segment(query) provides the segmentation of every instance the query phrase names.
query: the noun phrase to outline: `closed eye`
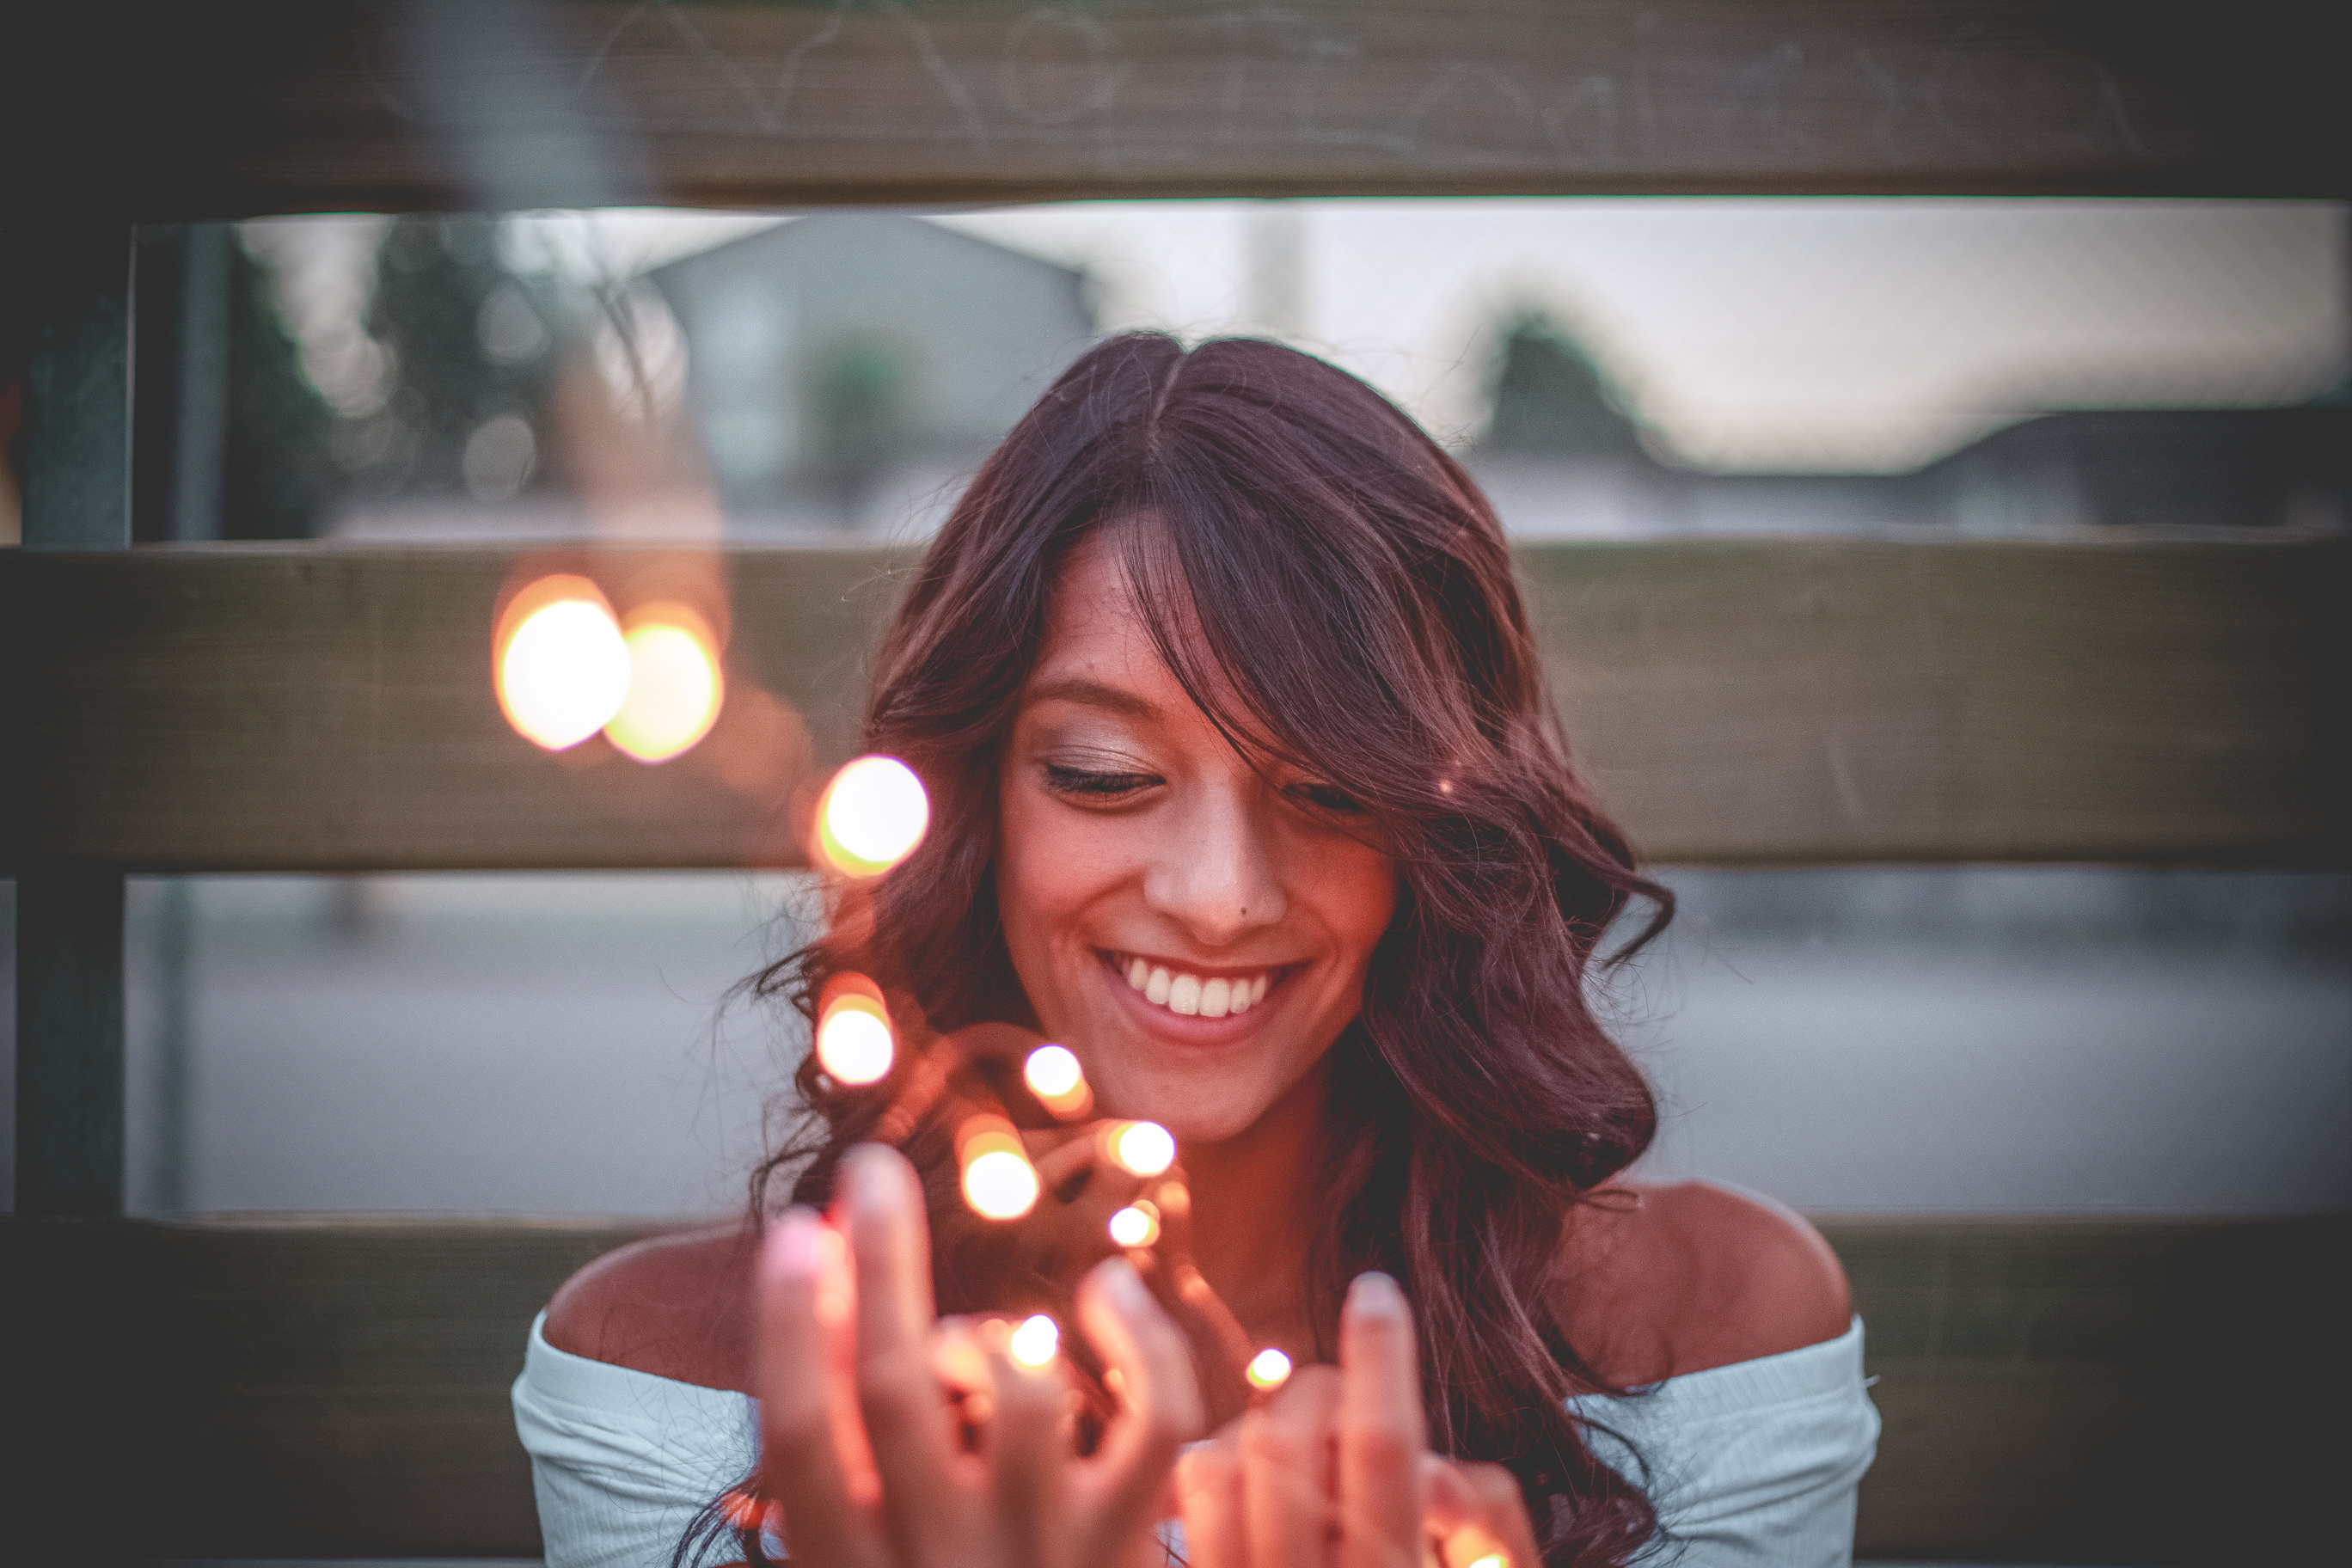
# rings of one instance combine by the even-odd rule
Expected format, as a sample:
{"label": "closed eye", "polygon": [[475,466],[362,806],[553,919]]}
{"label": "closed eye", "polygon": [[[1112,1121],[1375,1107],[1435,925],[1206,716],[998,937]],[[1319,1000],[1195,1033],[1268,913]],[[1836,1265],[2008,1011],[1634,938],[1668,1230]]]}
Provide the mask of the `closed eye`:
{"label": "closed eye", "polygon": [[1164,782],[1156,775],[1143,773],[1099,772],[1063,767],[1050,763],[1042,764],[1046,786],[1055,793],[1084,800],[1108,801],[1119,799]]}

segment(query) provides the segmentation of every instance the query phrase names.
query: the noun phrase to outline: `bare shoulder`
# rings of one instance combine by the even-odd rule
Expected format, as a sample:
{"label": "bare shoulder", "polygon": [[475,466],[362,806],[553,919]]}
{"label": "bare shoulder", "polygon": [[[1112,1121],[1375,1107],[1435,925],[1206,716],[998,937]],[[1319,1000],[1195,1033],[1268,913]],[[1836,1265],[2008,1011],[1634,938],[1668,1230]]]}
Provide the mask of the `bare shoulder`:
{"label": "bare shoulder", "polygon": [[604,1255],[577,1272],[558,1291],[548,1308],[545,1336],[551,1346],[576,1355],[707,1387],[746,1392],[750,1385],[750,1280],[757,1237],[746,1226],[732,1226],[649,1238]]}
{"label": "bare shoulder", "polygon": [[1703,1181],[1671,1184],[1612,1183],[1570,1218],[1558,1311],[1570,1342],[1593,1368],[1613,1384],[1633,1385],[1783,1352],[1842,1336],[1851,1321],[1851,1296],[1842,1266],[1820,1233],[1791,1209]]}

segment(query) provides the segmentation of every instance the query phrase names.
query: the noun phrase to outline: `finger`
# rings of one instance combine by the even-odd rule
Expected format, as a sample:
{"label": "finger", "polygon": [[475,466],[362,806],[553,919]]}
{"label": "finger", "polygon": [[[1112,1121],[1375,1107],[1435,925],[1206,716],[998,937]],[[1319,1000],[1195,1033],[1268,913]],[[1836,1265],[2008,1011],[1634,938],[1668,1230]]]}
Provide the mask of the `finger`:
{"label": "finger", "polygon": [[1247,1568],[1241,1496],[1241,1468],[1237,1447],[1229,1434],[1223,1441],[1196,1445],[1181,1453],[1175,1472],[1188,1568]]}
{"label": "finger", "polygon": [[818,1241],[823,1223],[808,1209],[793,1208],[774,1222],[761,1246],[757,1272],[755,1381],[761,1421],[762,1491],[785,1511],[793,1551],[814,1562],[854,1563],[878,1558],[870,1521],[850,1498],[835,1443],[826,1393],[826,1344],[818,1315],[819,1269]]}
{"label": "finger", "polygon": [[1422,1538],[1421,1458],[1427,1445],[1410,1310],[1396,1281],[1383,1273],[1360,1275],[1351,1287],[1341,1314],[1339,1338],[1342,1381],[1338,1423],[1339,1499],[1342,1537],[1340,1560],[1346,1568],[1415,1568]]}
{"label": "finger", "polygon": [[961,1317],[942,1319],[935,1325],[930,1342],[933,1372],[956,1414],[952,1426],[959,1454],[977,1454],[995,1408],[993,1381],[975,1321]]}
{"label": "finger", "polygon": [[949,1516],[949,1467],[954,1446],[948,1408],[931,1368],[929,1332],[933,1315],[927,1234],[919,1186],[910,1166],[896,1151],[873,1144],[851,1149],[842,1162],[850,1247],[856,1267],[856,1382],[858,1407],[887,1503],[884,1515],[891,1534],[904,1543],[934,1543],[955,1528]]}
{"label": "finger", "polygon": [[1334,1561],[1333,1428],[1340,1394],[1339,1374],[1329,1367],[1309,1366],[1296,1373],[1277,1394],[1243,1418],[1239,1433],[1244,1528],[1249,1563],[1277,1568],[1321,1568]]}
{"label": "finger", "polygon": [[1048,1141],[1046,1135],[1028,1134],[1024,1140],[1045,1190],[1058,1193],[1075,1178],[1099,1165],[1097,1139],[1075,1132],[1053,1141],[1055,1146],[1039,1148]]}
{"label": "finger", "polygon": [[1505,1467],[1488,1463],[1465,1464],[1432,1458],[1424,1466],[1428,1530],[1437,1539],[1444,1568],[1470,1568],[1489,1559],[1500,1559],[1500,1568],[1539,1568],[1541,1562],[1519,1482]]}
{"label": "finger", "polygon": [[1008,1325],[992,1321],[982,1333],[995,1394],[995,1411],[984,1439],[996,1515],[1010,1562],[1041,1565],[1066,1554],[1055,1550],[1068,1531],[1061,1490],[1067,1458],[1059,1423],[1066,1383],[1058,1356],[1040,1365],[1026,1365],[1008,1353]]}
{"label": "finger", "polygon": [[1155,1303],[1133,1268],[1123,1258],[1111,1258],[1093,1268],[1080,1283],[1077,1311],[1087,1339],[1106,1363],[1105,1383],[1118,1403],[1092,1466],[1103,1552],[1149,1526],[1181,1447],[1203,1430],[1202,1404],[1184,1337]]}

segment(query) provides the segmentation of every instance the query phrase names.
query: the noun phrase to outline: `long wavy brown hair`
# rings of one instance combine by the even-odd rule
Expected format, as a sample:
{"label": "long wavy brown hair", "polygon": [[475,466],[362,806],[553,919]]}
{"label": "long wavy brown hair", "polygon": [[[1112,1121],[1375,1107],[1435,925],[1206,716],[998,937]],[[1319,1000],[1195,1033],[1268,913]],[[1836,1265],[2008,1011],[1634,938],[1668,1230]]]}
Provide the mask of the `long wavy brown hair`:
{"label": "long wavy brown hair", "polygon": [[[919,1041],[990,1023],[1034,1023],[1004,946],[993,880],[999,766],[1023,684],[1040,655],[1058,564],[1090,534],[1116,552],[1166,664],[1229,738],[1299,764],[1352,796],[1397,866],[1398,909],[1374,955],[1360,1016],[1332,1047],[1322,1237],[1307,1265],[1318,1323],[1334,1322],[1347,1280],[1375,1268],[1402,1280],[1415,1308],[1431,1442],[1443,1452],[1507,1464],[1522,1480],[1549,1564],[1622,1564],[1656,1530],[1643,1491],[1595,1458],[1563,1400],[1608,1389],[1561,1331],[1563,1226],[1572,1208],[1647,1148],[1656,1125],[1649,1087],[1588,1005],[1586,979],[1604,934],[1637,896],[1654,910],[1633,945],[1656,934],[1672,908],[1570,767],[1496,513],[1463,468],[1379,393],[1325,362],[1266,341],[1218,339],[1187,351],[1168,336],[1132,333],[1100,343],[1069,368],[986,462],[914,574],[877,659],[863,744],[906,760],[929,789],[934,822],[919,849],[870,891],[837,907],[827,934],[760,977],[760,989],[810,1011],[829,977],[862,971],[921,1016]],[[891,1088],[852,1089],[825,1080],[812,1056],[796,1079],[814,1131],[761,1169],[754,1201],[790,1171],[798,1202],[826,1202],[839,1153],[875,1132]],[[943,1310],[1003,1310],[1003,1281],[943,1233],[939,1285]],[[933,1191],[935,1218],[953,1227],[954,1154],[936,1128],[902,1140]]]}

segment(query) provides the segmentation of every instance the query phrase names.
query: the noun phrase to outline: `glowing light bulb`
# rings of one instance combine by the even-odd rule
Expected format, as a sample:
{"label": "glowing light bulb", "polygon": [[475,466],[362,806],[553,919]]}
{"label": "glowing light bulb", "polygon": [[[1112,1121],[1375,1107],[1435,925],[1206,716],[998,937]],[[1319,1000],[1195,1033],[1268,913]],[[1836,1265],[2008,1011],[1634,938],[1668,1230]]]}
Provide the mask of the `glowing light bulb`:
{"label": "glowing light bulb", "polygon": [[1159,1175],[1173,1164],[1177,1150],[1172,1135],[1158,1123],[1148,1121],[1130,1121],[1116,1124],[1108,1132],[1108,1152],[1113,1161],[1130,1173],[1146,1176]]}
{"label": "glowing light bulb", "polygon": [[1134,1204],[1118,1210],[1108,1218],[1108,1233],[1115,1243],[1123,1247],[1141,1247],[1152,1246],[1160,1235],[1160,1221],[1158,1208],[1148,1200],[1139,1200]]}
{"label": "glowing light bulb", "polygon": [[1059,1329],[1054,1319],[1045,1314],[1035,1314],[1026,1319],[1011,1332],[1006,1346],[1008,1354],[1019,1364],[1032,1368],[1041,1368],[1050,1363],[1058,1352]]}
{"label": "glowing light bulb", "polygon": [[1509,1568],[1509,1561],[1503,1553],[1489,1553],[1467,1564],[1467,1568]]}
{"label": "glowing light bulb", "polygon": [[818,856],[837,871],[850,877],[871,877],[887,871],[919,844],[929,825],[928,797],[920,780],[902,762],[888,756],[868,755],[847,763],[834,776],[820,800],[815,817]]}
{"label": "glowing light bulb", "polygon": [[1027,1057],[1024,1069],[1024,1082],[1048,1110],[1062,1120],[1073,1120],[1091,1107],[1091,1094],[1076,1055],[1059,1045],[1049,1044],[1038,1047]]}
{"label": "glowing light bulb", "polygon": [[1281,1386],[1291,1373],[1292,1364],[1290,1358],[1279,1349],[1269,1347],[1260,1351],[1249,1363],[1245,1370],[1245,1378],[1255,1389],[1268,1391]]}
{"label": "glowing light bulb", "polygon": [[570,748],[601,730],[622,708],[630,685],[630,653],[602,592],[586,578],[561,574],[530,584],[509,605],[495,642],[495,686],[501,708],[512,728],[535,743],[552,752]]}
{"label": "glowing light bulb", "polygon": [[1011,1123],[1000,1117],[985,1114],[970,1117],[958,1132],[958,1149],[961,1170],[961,1189],[969,1207],[983,1217],[1000,1220],[1018,1219],[1034,1208],[1040,1193],[1040,1180]]}
{"label": "glowing light bulb", "polygon": [[725,697],[712,636],[702,617],[686,605],[664,602],[641,607],[629,615],[625,638],[632,674],[624,702],[604,730],[616,748],[644,763],[658,763],[681,754],[701,740],[716,721]]}
{"label": "glowing light bulb", "polygon": [[867,1008],[855,1005],[857,999],[845,999],[823,1019],[818,1031],[817,1052],[826,1073],[839,1082],[851,1085],[871,1084],[887,1076],[895,1059],[895,1044],[887,1021]]}

